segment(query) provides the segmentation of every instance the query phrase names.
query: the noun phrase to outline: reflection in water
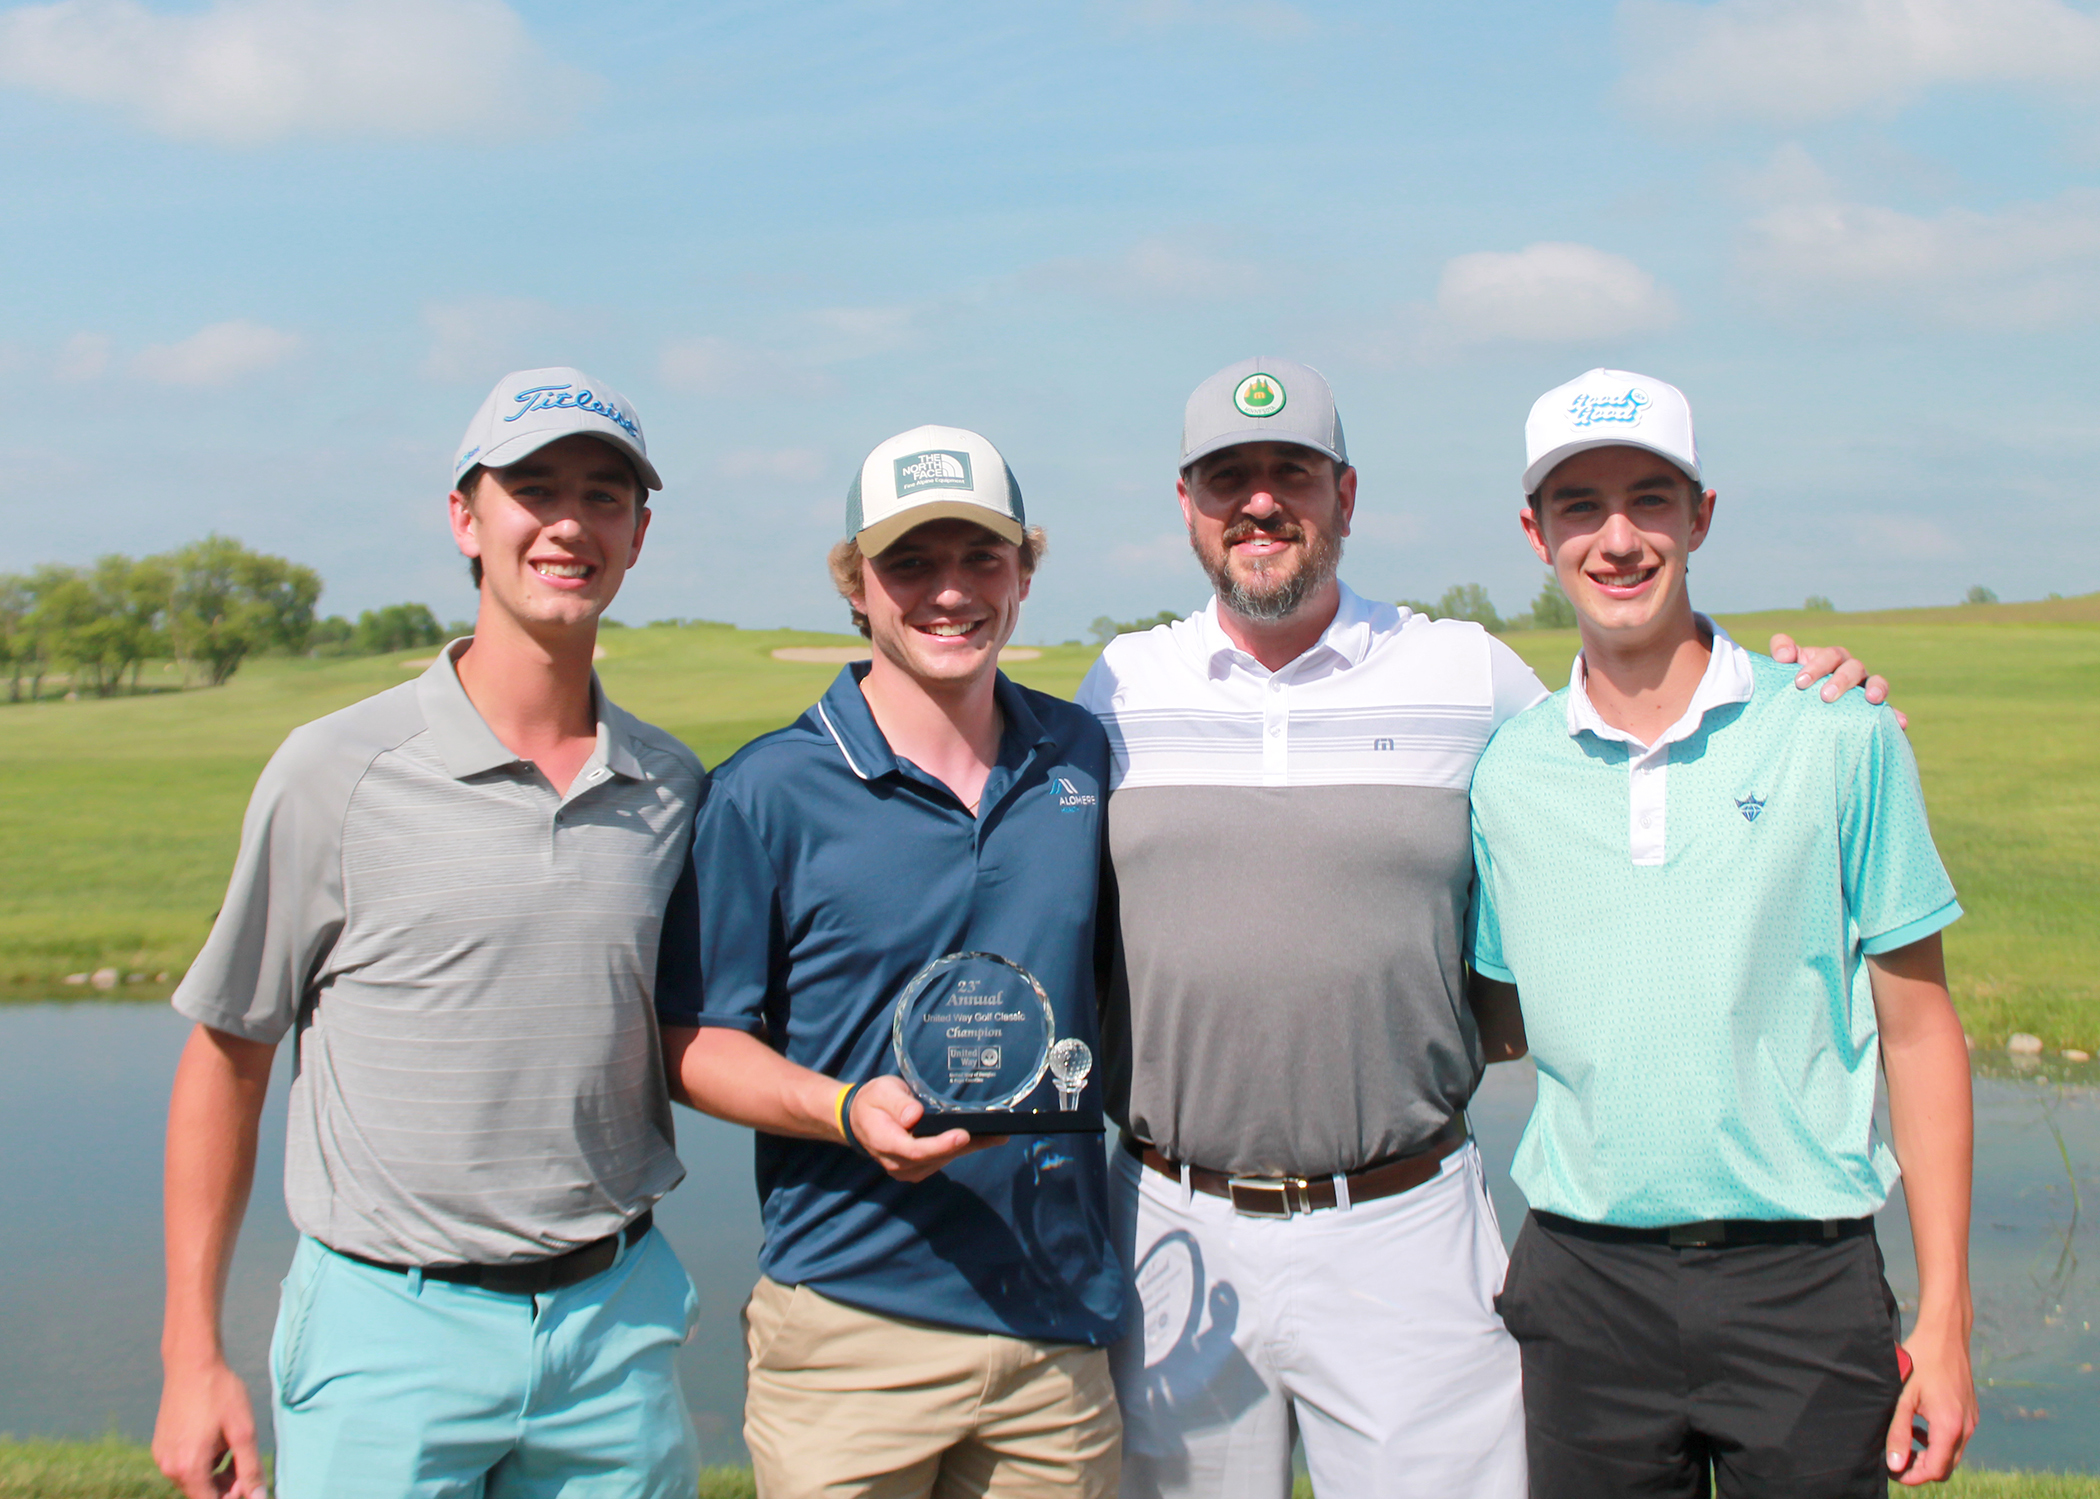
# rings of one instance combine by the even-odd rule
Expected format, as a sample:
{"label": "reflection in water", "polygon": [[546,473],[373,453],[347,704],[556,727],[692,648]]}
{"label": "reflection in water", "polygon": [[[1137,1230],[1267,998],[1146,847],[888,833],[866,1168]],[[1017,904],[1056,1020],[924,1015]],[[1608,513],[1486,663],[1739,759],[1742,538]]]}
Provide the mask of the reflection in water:
{"label": "reflection in water", "polygon": [[[0,1311],[0,1432],[93,1435],[111,1427],[140,1440],[150,1434],[158,1388],[160,1142],[169,1081],[187,1026],[163,1007],[117,1004],[0,1007],[0,1189],[11,1211],[0,1215],[0,1262],[11,1267]],[[2100,1219],[2100,1087],[2068,1078],[2100,1075],[2095,1066],[1979,1077],[1976,1213],[1972,1249],[1978,1315],[1975,1350],[1985,1420],[1970,1451],[1977,1464],[2100,1470],[2100,1321],[2095,1222]],[[700,1327],[680,1366],[708,1461],[738,1461],[742,1372],[738,1311],[755,1278],[758,1230],[748,1134],[681,1109],[679,1149],[690,1176],[658,1209],[658,1222],[693,1274],[702,1302]],[[260,1395],[277,1287],[293,1248],[280,1193],[285,1066],[280,1063],[262,1140],[263,1162],[230,1284],[227,1329],[235,1364]],[[1194,1245],[1162,1246],[1139,1273],[1171,1279],[1184,1314],[1145,1328],[1147,1363],[1168,1380],[1176,1362],[1226,1351],[1238,1315],[1227,1288],[1208,1286]],[[1504,1236],[1513,1238],[1525,1211],[1505,1172],[1531,1103],[1531,1070],[1523,1064],[1493,1068],[1473,1111]],[[1916,1303],[1909,1234],[1898,1198],[1879,1225],[1894,1288],[1909,1310]],[[1061,1165],[1047,1150],[1035,1166],[1051,1172]]]}

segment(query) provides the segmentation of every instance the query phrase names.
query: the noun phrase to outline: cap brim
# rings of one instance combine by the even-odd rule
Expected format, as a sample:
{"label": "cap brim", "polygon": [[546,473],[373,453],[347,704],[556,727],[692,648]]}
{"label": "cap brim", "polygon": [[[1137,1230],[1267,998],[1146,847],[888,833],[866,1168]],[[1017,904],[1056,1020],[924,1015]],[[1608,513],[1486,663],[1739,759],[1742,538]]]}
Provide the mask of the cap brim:
{"label": "cap brim", "polygon": [[918,526],[940,519],[959,519],[979,525],[1013,544],[1020,545],[1024,536],[1023,523],[1008,515],[976,502],[950,499],[926,502],[872,523],[854,534],[863,556],[877,556]]}
{"label": "cap brim", "polygon": [[1180,466],[1184,470],[1202,459],[1227,448],[1257,442],[1273,442],[1303,447],[1327,456],[1338,465],[1346,467],[1349,460],[1329,446],[1302,434],[1280,431],[1273,427],[1251,426],[1212,437],[1183,456]]}
{"label": "cap brim", "polygon": [[540,431],[517,434],[507,441],[492,445],[476,456],[476,464],[483,467],[500,468],[519,462],[545,446],[571,436],[587,436],[601,441],[623,453],[634,465],[646,489],[660,492],[664,487],[660,476],[645,454],[627,437],[616,430],[592,426],[562,430]]}
{"label": "cap brim", "polygon": [[1699,473],[1686,467],[1680,456],[1657,446],[1622,435],[1614,435],[1561,444],[1530,464],[1524,472],[1522,486],[1524,495],[1528,497],[1536,492],[1555,467],[1570,457],[1583,452],[1609,447],[1631,447],[1650,452],[1664,459],[1699,486],[1703,482]]}

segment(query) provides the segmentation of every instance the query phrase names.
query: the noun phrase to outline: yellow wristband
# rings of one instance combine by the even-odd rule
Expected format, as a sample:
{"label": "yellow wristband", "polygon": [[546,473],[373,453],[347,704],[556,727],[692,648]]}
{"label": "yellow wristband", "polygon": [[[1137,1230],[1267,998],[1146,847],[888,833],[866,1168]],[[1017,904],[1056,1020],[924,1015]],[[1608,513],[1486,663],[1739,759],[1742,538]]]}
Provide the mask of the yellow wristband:
{"label": "yellow wristband", "polygon": [[850,1146],[855,1142],[846,1122],[845,1111],[849,1097],[853,1091],[853,1084],[843,1084],[840,1089],[834,1103],[835,1123],[841,1138],[841,1142]]}

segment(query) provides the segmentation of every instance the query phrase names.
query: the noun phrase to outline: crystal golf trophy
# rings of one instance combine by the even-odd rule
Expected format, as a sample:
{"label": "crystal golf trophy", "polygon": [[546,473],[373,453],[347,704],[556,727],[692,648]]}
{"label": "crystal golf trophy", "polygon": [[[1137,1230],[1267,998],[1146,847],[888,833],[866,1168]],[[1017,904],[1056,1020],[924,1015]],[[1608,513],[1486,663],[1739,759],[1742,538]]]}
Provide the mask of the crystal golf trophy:
{"label": "crystal golf trophy", "polygon": [[[1075,1038],[1057,1039],[1054,1013],[1041,983],[1012,961],[984,952],[958,952],[934,960],[911,981],[897,1001],[893,1017],[893,1045],[900,1073],[926,1110],[914,1133],[924,1136],[959,1128],[986,1135],[1100,1131],[1104,1127],[1098,1110],[1081,1110],[1078,1102],[1093,1061],[1089,1047]],[[1047,1108],[1034,1099],[1047,1075],[1055,1082],[1055,1103]]]}

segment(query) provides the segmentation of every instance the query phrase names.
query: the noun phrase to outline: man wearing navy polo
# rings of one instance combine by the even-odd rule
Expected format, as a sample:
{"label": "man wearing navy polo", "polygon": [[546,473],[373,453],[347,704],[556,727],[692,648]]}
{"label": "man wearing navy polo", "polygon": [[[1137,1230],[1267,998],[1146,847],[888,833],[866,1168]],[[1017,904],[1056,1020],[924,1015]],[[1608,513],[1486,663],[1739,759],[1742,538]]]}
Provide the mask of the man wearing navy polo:
{"label": "man wearing navy polo", "polygon": [[[745,1432],[761,1492],[778,1499],[820,1494],[1110,1495],[1118,1487],[1120,1423],[1104,1345],[1121,1334],[1122,1282],[1108,1233],[1102,1144],[1087,1134],[977,1141],[960,1129],[914,1138],[922,1109],[892,1063],[892,1015],[898,995],[931,960],[964,950],[1002,955],[1036,975],[1054,1008],[1056,1032],[1098,1050],[1093,962],[1108,742],[1095,718],[1072,704],[1016,686],[996,669],[1043,546],[1002,455],[974,432],[922,426],[877,446],[848,493],[847,532],[830,556],[833,579],[874,650],[792,726],[754,741],[715,774],[697,818],[690,884],[697,891],[699,951],[666,950],[657,998],[674,1095],[757,1130],[757,1173],[765,1231],[761,1278],[746,1309],[748,1380]],[[1059,1106],[1047,1078],[1023,1105]],[[1081,1102],[1098,1110],[1096,1081]]]}

